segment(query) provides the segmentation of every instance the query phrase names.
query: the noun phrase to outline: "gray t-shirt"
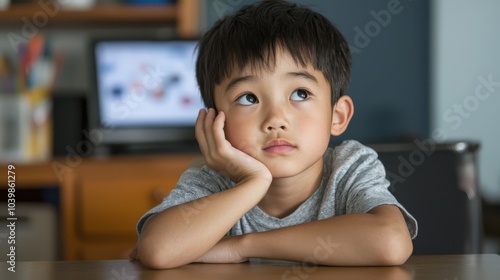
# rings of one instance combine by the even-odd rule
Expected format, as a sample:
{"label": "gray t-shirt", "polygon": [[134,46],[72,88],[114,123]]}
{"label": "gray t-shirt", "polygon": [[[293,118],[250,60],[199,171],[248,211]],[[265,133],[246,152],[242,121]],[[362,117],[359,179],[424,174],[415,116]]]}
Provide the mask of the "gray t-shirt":
{"label": "gray t-shirt", "polygon": [[[329,148],[324,155],[324,165],[322,182],[315,192],[292,213],[284,218],[278,218],[268,215],[257,206],[254,207],[238,220],[228,233],[228,235],[238,235],[275,229],[350,213],[365,213],[377,206],[388,204],[399,206],[405,219],[412,238],[417,236],[417,222],[395,198],[388,190],[389,185],[383,165],[377,158],[376,152],[356,141],[346,141],[334,148]],[[139,235],[146,219],[151,215],[162,211],[170,207],[187,202],[234,187],[234,182],[205,166],[201,168],[190,168],[184,172],[176,186],[163,202],[146,213],[138,222],[137,228]],[[190,209],[186,209],[186,218],[189,220],[189,216],[203,210],[205,203],[202,199],[199,204],[195,205]]]}

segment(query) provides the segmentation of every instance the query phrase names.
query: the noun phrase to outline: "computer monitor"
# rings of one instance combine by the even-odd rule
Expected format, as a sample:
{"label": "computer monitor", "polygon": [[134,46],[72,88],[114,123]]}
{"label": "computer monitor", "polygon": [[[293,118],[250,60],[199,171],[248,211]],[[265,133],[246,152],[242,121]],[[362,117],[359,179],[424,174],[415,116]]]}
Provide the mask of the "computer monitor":
{"label": "computer monitor", "polygon": [[102,130],[102,145],[110,147],[117,146],[132,148],[169,146],[190,143],[195,143],[194,126],[199,109],[204,107],[195,76],[196,46],[198,40],[157,40],[141,39],[127,40],[105,39],[95,39],[92,43],[94,91],[89,100],[89,125],[94,129]]}

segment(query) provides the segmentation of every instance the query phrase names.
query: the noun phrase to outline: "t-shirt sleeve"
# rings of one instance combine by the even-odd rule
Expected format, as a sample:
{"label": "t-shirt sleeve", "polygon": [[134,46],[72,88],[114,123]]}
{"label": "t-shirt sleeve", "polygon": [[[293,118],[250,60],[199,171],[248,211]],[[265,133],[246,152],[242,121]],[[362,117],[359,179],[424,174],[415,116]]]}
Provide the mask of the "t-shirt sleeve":
{"label": "t-shirt sleeve", "polygon": [[339,177],[338,188],[336,194],[336,199],[337,203],[336,208],[337,213],[365,213],[378,206],[383,205],[395,205],[400,208],[405,220],[412,238],[416,237],[418,229],[416,220],[396,199],[388,189],[390,184],[386,177],[385,168],[378,158],[377,153],[373,150],[356,142],[347,144],[343,149],[338,149],[335,159],[338,170],[343,171],[338,173]]}
{"label": "t-shirt sleeve", "polygon": [[[168,196],[164,198],[161,203],[148,211],[140,218],[137,224],[137,231],[139,235],[146,220],[152,215],[163,211],[171,207],[183,204],[221,191],[231,184],[230,180],[221,176],[216,172],[206,167],[199,168],[193,167],[186,170],[182,175],[177,183],[176,187],[172,190]],[[200,201],[198,207],[193,207],[193,209],[186,209],[186,219],[197,211],[201,211],[205,202]]]}

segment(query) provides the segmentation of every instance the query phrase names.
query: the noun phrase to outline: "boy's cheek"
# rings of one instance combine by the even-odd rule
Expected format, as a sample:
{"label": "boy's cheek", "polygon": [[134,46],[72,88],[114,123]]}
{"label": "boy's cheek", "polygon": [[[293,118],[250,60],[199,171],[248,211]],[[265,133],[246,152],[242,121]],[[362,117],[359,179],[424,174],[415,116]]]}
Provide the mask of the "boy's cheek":
{"label": "boy's cheek", "polygon": [[225,128],[225,133],[226,139],[230,142],[232,146],[241,151],[247,154],[251,155],[255,154],[256,150],[258,146],[258,140],[255,135],[255,133],[252,133],[246,130],[244,125],[226,125]]}
{"label": "boy's cheek", "polygon": [[241,137],[241,135],[233,133],[226,133],[226,138],[231,144],[231,145],[239,150],[246,152],[247,151],[253,146],[251,140],[246,137]]}
{"label": "boy's cheek", "polygon": [[236,141],[240,138],[244,137],[247,125],[243,122],[241,121],[239,116],[235,115],[234,114],[226,113],[226,118],[224,126],[224,130],[226,138],[232,144],[239,144],[237,143],[232,141]]}

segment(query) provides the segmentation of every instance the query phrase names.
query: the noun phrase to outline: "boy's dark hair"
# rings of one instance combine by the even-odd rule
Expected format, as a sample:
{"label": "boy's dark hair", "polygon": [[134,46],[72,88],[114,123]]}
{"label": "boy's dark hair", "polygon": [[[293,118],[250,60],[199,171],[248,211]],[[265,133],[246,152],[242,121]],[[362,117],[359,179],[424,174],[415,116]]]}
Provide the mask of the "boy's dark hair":
{"label": "boy's dark hair", "polygon": [[215,85],[220,84],[222,80],[229,77],[235,69],[242,69],[249,64],[251,67],[268,69],[275,66],[276,48],[280,47],[291,55],[296,62],[305,67],[309,63],[317,70],[321,71],[331,86],[332,100],[333,106],[340,97],[346,93],[350,78],[351,57],[348,45],[341,33],[323,16],[318,13],[285,1],[266,0],[255,4],[244,7],[234,15],[228,16],[218,21],[201,39],[198,46],[198,57],[196,65],[196,76],[206,108],[215,108],[214,93]]}

